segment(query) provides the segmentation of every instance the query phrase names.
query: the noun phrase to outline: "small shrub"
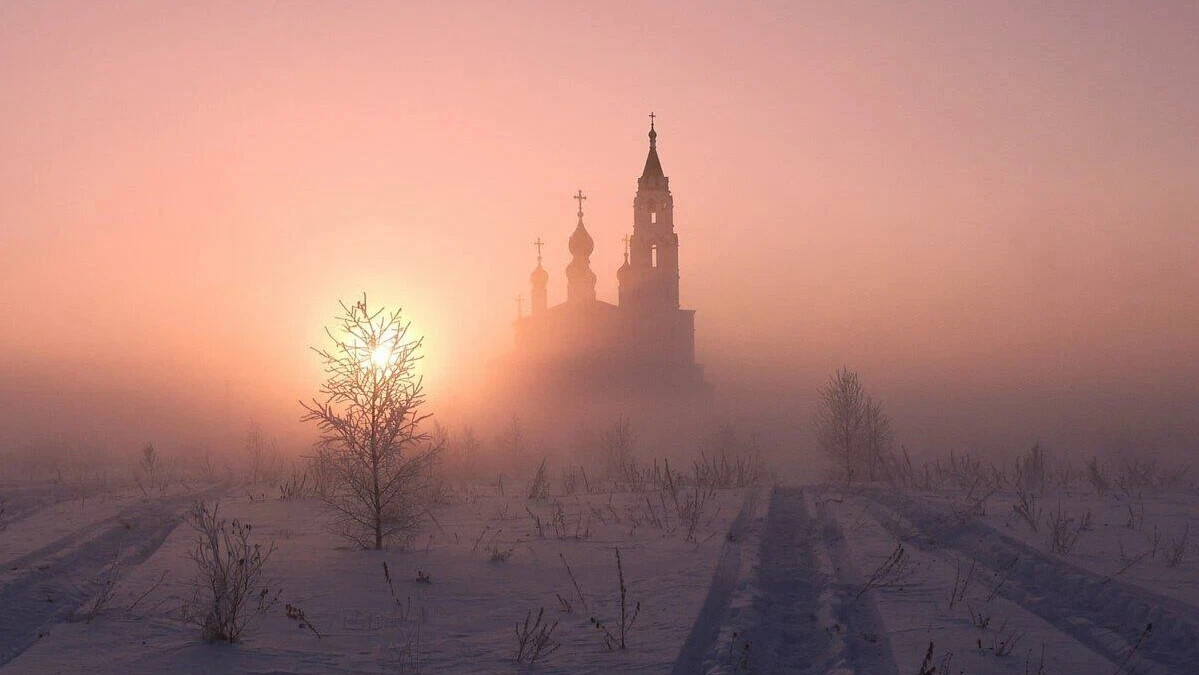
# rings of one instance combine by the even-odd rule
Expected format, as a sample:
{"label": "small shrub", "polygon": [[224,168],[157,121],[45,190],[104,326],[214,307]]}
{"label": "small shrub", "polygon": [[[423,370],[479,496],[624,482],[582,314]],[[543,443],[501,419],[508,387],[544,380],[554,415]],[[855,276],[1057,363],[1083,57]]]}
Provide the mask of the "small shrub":
{"label": "small shrub", "polygon": [[681,501],[676,502],[678,517],[686,533],[685,541],[694,542],[696,538],[696,531],[706,509],[709,500],[715,491],[711,486],[706,488],[696,484],[685,496]]}
{"label": "small shrub", "polygon": [[1049,547],[1052,552],[1060,554],[1068,554],[1077,543],[1083,532],[1090,528],[1091,514],[1088,510],[1080,519],[1064,516],[1059,503],[1057,510],[1051,514],[1048,520],[1049,528]]}
{"label": "small shrub", "polygon": [[1139,529],[1143,527],[1145,514],[1145,509],[1142,497],[1138,497],[1137,504],[1135,505],[1131,503],[1126,504],[1127,515],[1125,527],[1129,529]]}
{"label": "small shrub", "polygon": [[[152,443],[147,443],[142,449],[137,468],[134,473],[134,482],[142,493],[144,498],[149,498],[156,494],[161,496],[167,493],[175,479],[175,463],[165,460]],[[62,481],[60,469],[58,480]]]}
{"label": "small shrub", "polygon": [[1189,522],[1185,528],[1183,534],[1177,538],[1172,538],[1167,545],[1166,552],[1167,556],[1166,563],[1169,568],[1178,567],[1183,561],[1188,544],[1189,534]]}
{"label": "small shrub", "polygon": [[1096,456],[1092,456],[1088,462],[1086,472],[1088,481],[1100,496],[1107,494],[1111,489],[1111,481],[1106,470],[1100,463]]}
{"label": "small shrub", "polygon": [[548,499],[550,494],[550,483],[549,474],[546,467],[546,459],[543,458],[527,488],[527,497],[531,500],[543,501]]}
{"label": "small shrub", "polygon": [[120,550],[118,549],[111,562],[100,575],[99,582],[99,591],[84,615],[85,621],[89,623],[97,616],[106,611],[113,597],[120,574]]}
{"label": "small shrub", "polygon": [[510,547],[506,547],[496,544],[490,544],[487,548],[490,562],[495,563],[500,563],[507,562],[511,557],[515,550],[515,546]]}
{"label": "small shrub", "polygon": [[515,629],[517,644],[516,662],[532,664],[549,657],[560,647],[560,643],[553,638],[553,633],[558,625],[557,620],[551,624],[543,623],[544,606],[531,622],[532,616],[531,609],[527,612],[523,623],[517,622]]}
{"label": "small shrub", "polygon": [[1037,503],[1037,497],[1035,493],[1018,486],[1017,491],[1018,503],[1013,506],[1013,511],[1023,519],[1033,532],[1038,532],[1042,513],[1041,509]]}
{"label": "small shrub", "polygon": [[272,541],[264,550],[260,544],[250,542],[251,526],[236,520],[230,521],[218,517],[218,505],[209,506],[202,502],[195,504],[189,516],[189,522],[199,534],[198,546],[187,555],[197,568],[193,598],[183,609],[183,619],[200,627],[205,642],[237,642],[251,622],[272,607],[277,599],[279,592],[272,593],[263,578],[263,568],[277,548]]}
{"label": "small shrub", "polygon": [[973,625],[980,630],[985,630],[989,625],[991,620],[991,616],[987,614],[983,614],[981,610],[976,612],[968,602],[967,606]]}
{"label": "small shrub", "polygon": [[309,484],[309,473],[308,468],[304,468],[293,466],[289,475],[285,477],[283,481],[279,486],[281,500],[291,500],[303,498],[312,494],[312,490]]}
{"label": "small shrub", "polygon": [[586,484],[586,474],[582,467],[571,466],[561,469],[561,479],[563,494],[569,496],[573,495],[580,492],[588,492]]}
{"label": "small shrub", "polygon": [[1038,442],[1015,461],[1015,483],[1021,490],[1043,494],[1046,490],[1049,474],[1046,454]]}
{"label": "small shrub", "polygon": [[1007,630],[1007,623],[1005,620],[1001,627],[992,634],[989,647],[984,648],[982,638],[977,639],[977,645],[980,652],[984,652],[989,651],[998,657],[1004,657],[1013,653],[1016,647],[1026,634],[1026,632],[1014,630],[1010,631]]}

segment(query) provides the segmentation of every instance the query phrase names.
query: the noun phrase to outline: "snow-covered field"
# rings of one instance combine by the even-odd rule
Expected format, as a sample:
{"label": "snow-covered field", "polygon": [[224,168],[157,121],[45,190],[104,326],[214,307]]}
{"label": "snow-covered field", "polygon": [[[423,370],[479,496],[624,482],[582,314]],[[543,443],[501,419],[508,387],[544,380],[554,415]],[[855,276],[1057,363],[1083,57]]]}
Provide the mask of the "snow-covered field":
{"label": "snow-covered field", "polygon": [[[562,495],[534,501],[487,486],[458,488],[406,550],[361,551],[328,530],[320,503],[215,483],[153,496],[118,490],[80,502],[50,498],[47,491],[6,485],[0,497],[23,507],[0,534],[0,662],[6,672],[223,672],[628,673],[1091,674],[1199,673],[1199,532],[1191,534],[1199,505],[1194,486],[1140,493],[1053,489],[1034,500],[1032,522],[1013,507],[1028,506],[1028,495],[999,489],[978,500],[965,490],[918,490],[879,485],[787,485],[717,491],[691,537],[658,491]],[[181,518],[196,496],[219,501],[222,515],[252,523],[254,540],[277,543],[266,573],[280,600],[236,645],[207,645],[179,611],[191,592],[196,534]],[[561,648],[534,666],[515,663],[515,625],[543,608]],[[609,649],[591,617],[614,629],[621,613],[616,550],[620,549],[629,613],[640,609],[624,648]],[[81,618],[114,558],[122,569],[112,602],[90,622]],[[314,631],[287,615],[286,606],[301,609]]]}
{"label": "snow-covered field", "polygon": [[[459,493],[454,502],[434,508],[434,521],[407,550],[362,551],[347,547],[343,539],[322,527],[327,518],[316,499],[250,498],[244,489],[223,491],[220,514],[253,524],[254,540],[278,544],[266,570],[272,588],[281,590],[277,607],[260,618],[241,645],[215,646],[200,642],[197,628],[182,621],[180,607],[190,595],[193,571],[186,553],[195,546],[196,533],[180,520],[187,495],[148,500],[114,496],[86,510],[70,503],[46,507],[0,535],[0,557],[8,562],[0,587],[5,672],[76,672],[98,668],[114,672],[161,673],[166,663],[183,672],[416,672],[498,673],[522,671],[512,660],[516,650],[515,624],[543,607],[561,647],[536,670],[548,673],[668,672],[705,600],[732,521],[752,499],[752,490],[718,490],[691,538],[656,492],[576,495],[537,501],[482,488]],[[88,623],[78,613],[118,549],[124,570],[109,608]],[[591,619],[593,615],[615,632],[621,606],[616,549],[620,549],[630,615],[641,604],[625,649],[609,649]],[[286,616],[288,604],[300,608],[321,637]],[[394,580],[390,586],[383,573],[385,561]]]}

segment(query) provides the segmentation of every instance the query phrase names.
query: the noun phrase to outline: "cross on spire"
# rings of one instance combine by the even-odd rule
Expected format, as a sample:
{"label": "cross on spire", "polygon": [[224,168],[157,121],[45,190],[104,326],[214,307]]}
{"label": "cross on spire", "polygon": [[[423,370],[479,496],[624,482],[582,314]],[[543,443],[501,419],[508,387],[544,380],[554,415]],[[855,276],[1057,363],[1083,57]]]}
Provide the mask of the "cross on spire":
{"label": "cross on spire", "polygon": [[580,188],[577,193],[572,197],[579,202],[578,212],[578,216],[581,218],[583,214],[582,206],[582,202],[587,198],[583,193]]}
{"label": "cross on spire", "polygon": [[650,111],[652,112],[649,115],[649,116],[651,120],[651,131],[654,127],[654,120],[656,116],[654,112]]}
{"label": "cross on spire", "polygon": [[541,250],[545,243],[538,237],[533,243],[537,250],[537,259],[539,266],[542,261],[542,254]]}
{"label": "cross on spire", "polygon": [[629,252],[630,238],[628,234],[625,234],[622,238],[622,242],[624,246],[624,254],[627,261]]}

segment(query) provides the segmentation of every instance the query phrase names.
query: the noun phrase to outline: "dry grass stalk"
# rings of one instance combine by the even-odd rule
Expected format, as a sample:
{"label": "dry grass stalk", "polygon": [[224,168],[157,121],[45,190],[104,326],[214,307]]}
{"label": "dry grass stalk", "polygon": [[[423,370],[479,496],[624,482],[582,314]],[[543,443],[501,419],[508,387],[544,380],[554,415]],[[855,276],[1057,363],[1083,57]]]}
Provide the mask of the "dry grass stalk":
{"label": "dry grass stalk", "polygon": [[[1129,652],[1118,666],[1113,675],[1120,675],[1149,636],[1153,628],[1153,623],[1148,623],[1136,642],[1130,648]],[[1132,669],[1127,670],[1130,674],[1136,671]]]}
{"label": "dry grass stalk", "polygon": [[584,610],[588,610],[588,606],[580,586],[571,568],[567,562],[563,554],[559,552],[560,559],[562,560],[580,603]]}
{"label": "dry grass stalk", "polygon": [[285,611],[288,618],[297,622],[301,629],[307,628],[319,639],[323,637],[307,617],[303,609],[288,602],[285,606]]}
{"label": "dry grass stalk", "polygon": [[120,574],[120,550],[118,549],[110,563],[101,574],[99,581],[100,587],[95,598],[85,613],[85,621],[89,623],[97,616],[106,611],[113,597]]}
{"label": "dry grass stalk", "polygon": [[615,552],[618,571],[620,607],[620,613],[618,629],[615,635],[604,623],[594,616],[590,618],[591,623],[601,634],[609,650],[618,647],[623,650],[627,648],[627,640],[639,614],[641,605],[638,600],[631,612],[628,604],[627,589],[624,578],[622,561],[619,547],[615,547]]}
{"label": "dry grass stalk", "polygon": [[958,602],[962,602],[965,598],[974,575],[976,567],[976,560],[972,558],[969,567],[963,570],[963,562],[961,558],[955,558],[955,578],[949,597],[948,606],[951,610]]}
{"label": "dry grass stalk", "polygon": [[855,599],[859,598],[870,589],[892,586],[901,583],[907,576],[909,571],[906,550],[902,544],[898,544],[889,556],[877,567],[857,593]]}
{"label": "dry grass stalk", "polygon": [[544,606],[532,621],[532,613],[529,609],[523,623],[518,622],[515,627],[515,631],[518,647],[515,659],[517,663],[524,663],[533,664],[550,656],[560,647],[560,643],[553,638],[553,633],[558,625],[557,620],[551,624],[543,623]]}

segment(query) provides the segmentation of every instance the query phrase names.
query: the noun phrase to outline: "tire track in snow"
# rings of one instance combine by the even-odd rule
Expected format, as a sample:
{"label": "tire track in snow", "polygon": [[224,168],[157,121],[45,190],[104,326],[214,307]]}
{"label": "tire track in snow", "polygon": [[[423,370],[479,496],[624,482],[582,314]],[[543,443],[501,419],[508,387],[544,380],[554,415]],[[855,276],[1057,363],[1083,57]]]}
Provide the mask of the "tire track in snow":
{"label": "tire track in snow", "polygon": [[182,520],[178,512],[181,506],[197,500],[209,498],[224,491],[227,486],[219,485],[202,492],[165,498],[125,509],[118,516],[87,526],[27,555],[10,562],[10,567],[20,570],[0,587],[0,668],[24,652],[55,624],[68,618],[96,594],[100,585],[97,575],[120,551],[122,568],[127,569],[147,560],[161,545]]}
{"label": "tire track in snow", "polygon": [[704,672],[705,663],[714,663],[718,657],[718,640],[722,624],[727,617],[730,601],[741,576],[743,551],[759,495],[758,489],[754,489],[747,494],[740,510],[730,527],[708,593],[672,670],[672,675],[693,675]]}
{"label": "tire track in snow", "polygon": [[802,490],[794,488],[776,488],[772,493],[762,538],[758,582],[759,587],[755,605],[759,622],[746,633],[751,649],[751,665],[765,672],[781,673],[803,673],[820,672],[834,646],[833,636],[821,620],[820,598],[826,579],[820,574],[812,544],[819,535],[805,508]]}
{"label": "tire track in snow", "polygon": [[816,500],[815,507],[821,527],[824,543],[835,573],[836,591],[833,602],[833,613],[848,633],[843,637],[846,660],[854,666],[854,672],[873,675],[898,675],[898,670],[885,626],[877,606],[873,601],[874,590],[858,595],[864,580],[853,564],[846,535],[823,501]]}
{"label": "tire track in snow", "polygon": [[1099,575],[1042,552],[975,519],[964,519],[917,498],[875,492],[870,498],[869,508],[877,521],[897,539],[926,551],[940,553],[952,550],[969,557],[1007,579],[999,594],[1038,616],[1097,653],[1117,663],[1123,662],[1150,622],[1154,628],[1136,652],[1136,672],[1144,672],[1147,665],[1155,672],[1193,673],[1199,658],[1199,610],[1175,599],[1162,596],[1111,577]]}
{"label": "tire track in snow", "polygon": [[[816,519],[809,514],[803,489],[778,487],[772,493],[761,543],[754,604],[755,621],[744,633],[750,645],[749,673],[808,675],[832,673],[857,673],[863,675],[892,675],[897,671],[881,620],[869,594],[855,598],[860,579],[850,563],[845,538],[835,520],[818,506]],[[746,672],[734,669],[726,672]]]}

